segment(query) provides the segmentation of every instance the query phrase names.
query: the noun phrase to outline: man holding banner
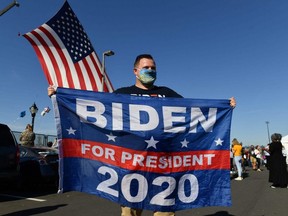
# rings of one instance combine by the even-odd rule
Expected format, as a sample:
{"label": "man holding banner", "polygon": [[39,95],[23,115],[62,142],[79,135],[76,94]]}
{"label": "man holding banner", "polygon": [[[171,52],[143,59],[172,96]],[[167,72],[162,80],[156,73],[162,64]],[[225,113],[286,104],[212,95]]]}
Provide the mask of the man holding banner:
{"label": "man holding banner", "polygon": [[[171,89],[163,86],[159,87],[154,85],[157,76],[156,69],[156,65],[154,60],[152,56],[148,54],[143,54],[136,57],[134,64],[134,73],[136,77],[136,84],[132,86],[128,87],[124,87],[116,90],[114,93],[118,93],[127,94],[138,96],[161,97],[166,97],[181,98],[183,97]],[[121,206],[121,212],[122,210],[121,216],[140,216],[143,210],[128,208],[130,207]],[[154,212],[154,216],[173,216],[176,214],[173,212],[160,212],[156,211],[158,212]],[[231,98],[230,103],[231,106],[234,107],[236,106],[236,102],[234,98]]]}
{"label": "man holding banner", "polygon": [[[124,87],[116,90],[114,93],[118,93],[127,94],[138,96],[161,97],[167,97],[182,98],[182,96],[175,92],[171,89],[166,87],[162,87],[154,86],[154,83],[157,75],[156,70],[156,65],[154,60],[152,56],[148,54],[144,54],[137,56],[134,65],[134,73],[136,77],[136,84],[132,86],[128,87]],[[143,210],[139,209],[133,209],[125,206],[121,206],[121,212],[122,210],[121,216],[140,216]],[[175,215],[174,212],[154,212],[154,216],[171,216]]]}
{"label": "man holding banner", "polygon": [[[112,94],[107,94],[59,89],[57,95],[56,107],[61,115],[54,117],[59,118],[62,134],[60,138],[63,151],[60,186],[62,191],[76,190],[91,193],[106,198],[121,204],[121,216],[140,216],[143,209],[154,210],[154,216],[174,216],[177,210],[216,205],[227,206],[231,205],[230,189],[229,138],[231,115],[231,109],[237,105],[234,98],[230,98],[230,109],[227,100],[205,100],[185,99],[170,88],[154,86],[156,78],[156,65],[151,55],[145,54],[137,56],[134,66],[134,73],[136,77],[136,85],[119,89]],[[56,92],[51,86],[48,90],[49,97]],[[75,170],[76,164],[85,164],[85,169],[79,167]],[[108,179],[103,179],[107,173],[111,174]],[[129,94],[137,97],[125,96],[124,94]],[[86,129],[79,129],[81,124]],[[108,180],[113,181],[108,187]]]}

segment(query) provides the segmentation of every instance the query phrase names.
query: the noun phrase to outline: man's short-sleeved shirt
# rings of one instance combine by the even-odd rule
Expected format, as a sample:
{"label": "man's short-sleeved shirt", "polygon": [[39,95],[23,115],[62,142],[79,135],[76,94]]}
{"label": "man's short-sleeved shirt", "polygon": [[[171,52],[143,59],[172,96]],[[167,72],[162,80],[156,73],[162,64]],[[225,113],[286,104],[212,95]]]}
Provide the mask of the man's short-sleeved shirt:
{"label": "man's short-sleeved shirt", "polygon": [[138,96],[157,97],[170,97],[179,98],[183,98],[183,97],[173,90],[167,87],[163,86],[155,86],[151,89],[147,90],[136,87],[138,86],[132,85],[134,86],[124,87],[120,88],[114,91],[114,93],[126,94],[135,95],[133,96]]}

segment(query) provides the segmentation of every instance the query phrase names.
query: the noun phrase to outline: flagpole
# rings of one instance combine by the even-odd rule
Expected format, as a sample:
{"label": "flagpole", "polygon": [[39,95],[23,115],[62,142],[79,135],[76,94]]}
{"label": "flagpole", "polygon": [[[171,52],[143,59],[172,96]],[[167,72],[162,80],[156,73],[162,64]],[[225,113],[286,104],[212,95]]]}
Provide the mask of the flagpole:
{"label": "flagpole", "polygon": [[104,90],[105,78],[105,57],[107,56],[111,56],[115,54],[112,50],[108,50],[108,51],[103,52],[102,57],[102,66],[101,71],[102,75],[101,84],[101,92],[105,91]]}

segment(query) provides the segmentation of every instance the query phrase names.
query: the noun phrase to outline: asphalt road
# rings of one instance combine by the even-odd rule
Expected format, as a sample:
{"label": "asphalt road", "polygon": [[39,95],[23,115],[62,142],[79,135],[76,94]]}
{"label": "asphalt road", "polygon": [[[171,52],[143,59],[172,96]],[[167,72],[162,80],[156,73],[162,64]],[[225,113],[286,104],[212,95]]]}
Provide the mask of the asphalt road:
{"label": "asphalt road", "polygon": [[[65,215],[74,216],[120,216],[120,209],[119,205],[95,196],[78,192],[70,192],[62,194],[56,194],[54,189],[41,190],[34,188],[24,191],[14,191],[11,189],[2,187],[0,190],[0,216],[32,216],[36,215],[47,216],[61,216]],[[268,172],[264,167],[263,172],[259,172],[251,170],[247,170],[247,176],[241,181],[236,181],[231,178],[232,203],[232,207],[210,207],[200,208],[182,211],[177,212],[177,216],[263,216],[288,216],[288,189],[284,188],[279,188],[273,189],[269,187],[268,178]],[[154,213],[150,211],[144,211],[142,216],[150,216]]]}

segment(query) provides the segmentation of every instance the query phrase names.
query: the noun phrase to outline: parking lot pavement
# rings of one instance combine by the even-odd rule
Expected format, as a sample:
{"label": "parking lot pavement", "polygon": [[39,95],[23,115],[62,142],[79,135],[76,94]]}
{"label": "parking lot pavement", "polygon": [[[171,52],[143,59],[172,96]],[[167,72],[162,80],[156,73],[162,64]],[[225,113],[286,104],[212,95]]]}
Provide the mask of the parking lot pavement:
{"label": "parking lot pavement", "polygon": [[[108,216],[120,215],[120,209],[119,205],[93,195],[77,192],[69,192],[62,194],[56,194],[54,189],[51,191],[37,192],[33,191],[13,192],[13,196],[22,196],[17,198],[9,197],[3,197],[3,194],[0,190],[0,216],[29,216],[33,215],[50,216],[60,216],[64,215],[75,216]],[[270,183],[268,183],[268,171],[263,168],[263,172],[259,172],[248,169],[245,178],[241,181],[236,181],[231,178],[232,203],[232,207],[209,207],[186,210],[177,212],[177,216],[183,216],[288,216],[288,189],[270,188]],[[142,216],[150,216],[154,214],[150,211],[144,211]],[[37,199],[45,201],[39,202]],[[6,194],[10,191],[5,191]]]}

